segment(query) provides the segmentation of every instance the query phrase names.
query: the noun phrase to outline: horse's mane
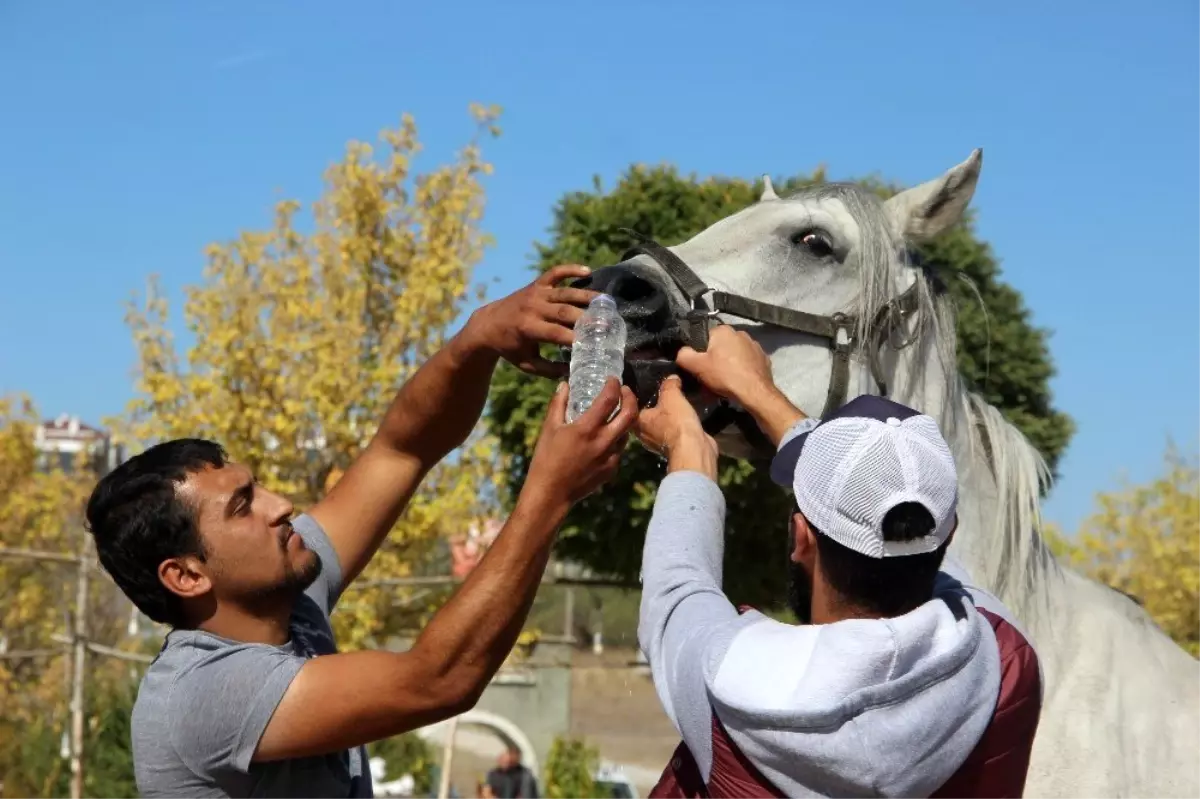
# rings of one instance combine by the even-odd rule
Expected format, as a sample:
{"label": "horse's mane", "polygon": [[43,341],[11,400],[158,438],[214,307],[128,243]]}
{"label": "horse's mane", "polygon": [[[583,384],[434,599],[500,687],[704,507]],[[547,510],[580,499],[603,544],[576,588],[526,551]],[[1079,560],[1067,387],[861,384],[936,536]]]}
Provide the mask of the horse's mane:
{"label": "horse's mane", "polygon": [[[854,184],[830,183],[803,188],[793,196],[809,199],[838,199],[859,225],[860,285],[855,308],[847,309],[857,317],[856,341],[866,341],[872,314],[890,300],[915,276],[918,303],[909,340],[891,342],[892,349],[914,352],[914,357],[896,359],[893,396],[899,401],[933,413],[962,466],[964,459],[992,474],[998,500],[990,529],[970,544],[984,573],[974,575],[1022,618],[1030,619],[1047,597],[1048,578],[1057,572],[1057,563],[1042,540],[1040,502],[1042,490],[1050,486],[1050,474],[1044,460],[1028,439],[993,406],[966,386],[957,365],[956,310],[941,277],[913,261],[912,250],[892,233],[881,199],[875,193]],[[928,357],[937,358],[941,379],[933,387],[926,381],[923,368]],[[938,388],[942,397],[929,395]]]}

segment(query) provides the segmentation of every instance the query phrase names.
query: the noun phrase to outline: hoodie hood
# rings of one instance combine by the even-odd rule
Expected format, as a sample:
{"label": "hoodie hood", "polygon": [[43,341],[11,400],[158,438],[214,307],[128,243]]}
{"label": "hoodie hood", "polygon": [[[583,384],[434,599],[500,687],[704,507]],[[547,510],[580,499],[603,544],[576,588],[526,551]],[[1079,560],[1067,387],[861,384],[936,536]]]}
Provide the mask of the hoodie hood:
{"label": "hoodie hood", "polygon": [[929,796],[963,764],[991,722],[1000,689],[1000,658],[993,630],[958,580],[941,573],[933,599],[905,616],[878,620],[851,620],[825,625],[786,626],[756,612],[747,613],[714,672],[706,674],[712,708],[741,752],[787,796]]}

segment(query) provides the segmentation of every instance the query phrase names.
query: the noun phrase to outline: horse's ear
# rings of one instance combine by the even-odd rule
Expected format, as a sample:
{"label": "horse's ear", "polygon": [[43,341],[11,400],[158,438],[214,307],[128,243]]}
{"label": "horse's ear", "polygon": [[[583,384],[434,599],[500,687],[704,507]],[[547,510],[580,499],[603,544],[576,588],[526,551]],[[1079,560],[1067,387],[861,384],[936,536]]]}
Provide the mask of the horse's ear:
{"label": "horse's ear", "polygon": [[982,149],[975,149],[966,160],[948,171],[940,177],[899,193],[886,201],[885,206],[896,233],[913,242],[925,241],[941,233],[959,221],[973,196],[981,169],[982,161]]}
{"label": "horse's ear", "polygon": [[779,198],[774,189],[770,176],[764,173],[763,178],[764,187],[760,196],[759,202],[778,200]]}

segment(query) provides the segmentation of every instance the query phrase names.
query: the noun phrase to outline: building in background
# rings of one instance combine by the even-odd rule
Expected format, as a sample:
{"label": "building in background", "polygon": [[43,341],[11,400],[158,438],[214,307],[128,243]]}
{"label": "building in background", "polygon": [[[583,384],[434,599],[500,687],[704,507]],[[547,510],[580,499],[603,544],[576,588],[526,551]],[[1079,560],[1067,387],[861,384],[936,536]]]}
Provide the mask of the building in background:
{"label": "building in background", "polygon": [[110,434],[106,431],[81,422],[78,417],[63,414],[53,419],[44,421],[35,429],[35,445],[40,454],[38,467],[47,470],[57,467],[68,473],[76,469],[81,453],[86,459],[86,463],[100,476],[108,473],[124,460],[124,448],[113,442]]}

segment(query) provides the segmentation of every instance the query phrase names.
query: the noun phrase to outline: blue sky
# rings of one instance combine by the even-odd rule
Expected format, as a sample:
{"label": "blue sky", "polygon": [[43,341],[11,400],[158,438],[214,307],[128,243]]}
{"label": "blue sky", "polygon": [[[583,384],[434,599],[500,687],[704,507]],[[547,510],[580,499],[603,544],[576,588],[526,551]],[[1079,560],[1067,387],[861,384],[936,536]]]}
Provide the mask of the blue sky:
{"label": "blue sky", "polygon": [[955,3],[646,2],[514,3],[269,3],[6,3],[0,10],[0,271],[0,391],[29,391],[46,416],[69,411],[94,422],[120,410],[129,396],[133,352],[120,305],[154,271],[174,294],[200,277],[203,245],[267,223],[275,199],[317,197],[321,173],[352,138],[370,140],[407,110],[417,117],[433,165],[469,135],[468,101],[502,104],[504,136],[486,149],[494,165],[486,227],[498,239],[479,272],[501,293],[525,283],[533,240],[544,237],[554,201],[565,191],[588,188],[597,173],[610,185],[629,163],[669,161],[698,174],[784,175],[826,164],[834,179],[875,173],[906,184],[931,178],[982,146],[986,162],[974,205],[980,233],[994,245],[1008,281],[1024,294],[1036,324],[1053,329],[1056,403],[1079,425],[1046,512],[1070,528],[1089,511],[1095,491],[1155,474],[1168,436],[1195,451],[1200,387],[1198,232],[1198,10],[1193,0],[979,4]]}

